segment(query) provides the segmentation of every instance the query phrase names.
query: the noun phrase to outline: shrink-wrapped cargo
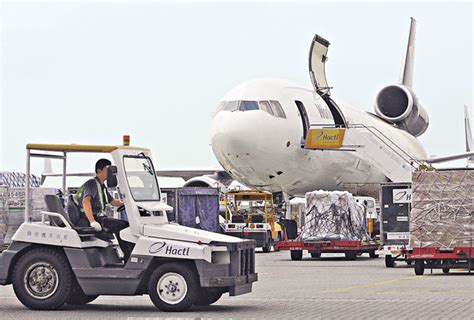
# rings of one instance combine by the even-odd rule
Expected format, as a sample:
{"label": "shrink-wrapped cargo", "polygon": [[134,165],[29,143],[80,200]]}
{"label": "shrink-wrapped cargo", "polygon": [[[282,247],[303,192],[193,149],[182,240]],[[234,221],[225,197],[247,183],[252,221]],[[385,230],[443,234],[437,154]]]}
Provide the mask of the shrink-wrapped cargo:
{"label": "shrink-wrapped cargo", "polygon": [[[26,199],[25,189],[15,187],[11,188],[5,187],[0,187],[0,206],[0,216],[0,245],[6,244],[10,243],[13,236],[19,227],[24,222],[24,218]],[[47,210],[46,205],[44,200],[44,196],[50,194],[56,194],[56,189],[52,188],[32,188],[30,191],[30,217],[31,221],[40,221],[41,217],[40,212]]]}
{"label": "shrink-wrapped cargo", "polygon": [[368,239],[367,226],[367,222],[364,207],[356,202],[355,198],[349,192],[331,191],[333,192],[322,191],[306,192],[306,200],[304,225],[301,236],[301,240],[306,241],[333,240],[363,240]]}
{"label": "shrink-wrapped cargo", "polygon": [[421,171],[413,173],[412,208],[410,218],[410,247],[414,248],[433,247],[439,248],[472,247],[474,240],[474,170],[448,170],[444,171]]}

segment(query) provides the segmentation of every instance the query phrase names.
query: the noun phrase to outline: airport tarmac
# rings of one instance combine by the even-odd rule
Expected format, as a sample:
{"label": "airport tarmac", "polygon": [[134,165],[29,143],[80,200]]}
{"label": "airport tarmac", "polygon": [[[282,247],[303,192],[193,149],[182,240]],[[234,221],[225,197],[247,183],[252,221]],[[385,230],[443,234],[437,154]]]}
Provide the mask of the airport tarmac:
{"label": "airport tarmac", "polygon": [[16,298],[11,286],[0,287],[0,310],[2,319],[49,319],[166,319],[232,318],[315,319],[373,319],[377,318],[388,319],[410,318],[415,319],[472,319],[474,312],[474,277],[463,271],[454,270],[448,275],[442,274],[441,270],[433,270],[433,274],[427,271],[424,276],[415,276],[413,269],[401,263],[399,268],[385,269],[383,257],[371,260],[365,253],[355,261],[345,261],[342,256],[336,254],[324,256],[321,260],[311,259],[307,254],[302,261],[290,261],[288,251],[265,253],[258,252],[256,259],[259,280],[254,286],[253,293],[230,298],[226,295],[213,305],[206,307],[194,307],[190,312],[180,313],[167,313],[157,310],[147,296],[127,297],[104,296],[99,298],[90,304],[79,308],[66,307],[58,311],[29,311]]}

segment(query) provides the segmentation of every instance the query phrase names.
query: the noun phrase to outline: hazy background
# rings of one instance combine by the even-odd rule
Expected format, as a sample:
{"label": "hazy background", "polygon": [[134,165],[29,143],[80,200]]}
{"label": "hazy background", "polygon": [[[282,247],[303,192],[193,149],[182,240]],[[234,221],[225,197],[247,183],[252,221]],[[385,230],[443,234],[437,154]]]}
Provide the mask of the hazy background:
{"label": "hazy background", "polygon": [[[10,2],[1,4],[1,87],[0,170],[25,171],[25,144],[29,142],[99,144],[120,144],[123,133],[131,135],[132,144],[152,148],[158,168],[217,168],[218,164],[209,145],[210,116],[222,95],[240,82],[256,77],[274,77],[291,79],[310,87],[307,63],[309,45],[314,34],[318,33],[331,42],[327,71],[329,83],[334,87],[333,93],[363,109],[372,111],[375,95],[382,86],[397,82],[408,33],[410,15],[416,17],[418,22],[414,89],[430,114],[430,128],[421,138],[429,154],[441,155],[464,152],[463,104],[472,105],[473,43],[473,7],[472,3],[436,2],[411,3],[303,2],[228,3],[206,2],[78,2]],[[82,160],[71,166],[78,170],[93,170],[93,162]],[[42,164],[37,160],[34,171],[41,174]]]}

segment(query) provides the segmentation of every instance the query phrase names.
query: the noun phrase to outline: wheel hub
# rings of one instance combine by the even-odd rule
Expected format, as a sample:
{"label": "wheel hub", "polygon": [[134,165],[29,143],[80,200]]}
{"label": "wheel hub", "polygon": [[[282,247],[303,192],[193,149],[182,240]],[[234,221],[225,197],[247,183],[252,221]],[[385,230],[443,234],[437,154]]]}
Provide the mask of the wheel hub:
{"label": "wheel hub", "polygon": [[157,285],[157,291],[160,299],[169,304],[177,304],[182,301],[185,297],[188,289],[186,281],[183,276],[177,273],[170,272],[162,275]]}
{"label": "wheel hub", "polygon": [[24,280],[24,284],[27,292],[33,297],[37,299],[46,299],[52,296],[56,292],[59,283],[58,279],[58,275],[56,269],[51,264],[43,262],[39,262],[41,263],[36,263],[30,266],[25,273]]}

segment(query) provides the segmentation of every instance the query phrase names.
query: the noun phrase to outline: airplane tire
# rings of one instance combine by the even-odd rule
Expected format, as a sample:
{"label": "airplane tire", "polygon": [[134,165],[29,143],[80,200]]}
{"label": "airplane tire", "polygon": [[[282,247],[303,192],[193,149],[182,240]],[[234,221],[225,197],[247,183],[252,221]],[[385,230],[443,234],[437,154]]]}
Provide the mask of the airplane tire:
{"label": "airplane tire", "polygon": [[20,257],[13,267],[12,280],[13,288],[16,295],[22,304],[31,309],[36,310],[54,310],[60,308],[65,304],[73,285],[73,276],[68,262],[64,255],[58,251],[48,248],[37,248],[30,250]]}
{"label": "airplane tire", "polygon": [[194,269],[185,264],[174,262],[169,262],[161,265],[152,273],[148,282],[148,292],[151,299],[157,308],[163,311],[176,312],[186,311],[198,300],[198,296],[201,291],[198,277]]}
{"label": "airplane tire", "polygon": [[310,251],[310,254],[312,258],[320,258],[321,256],[321,252],[319,251]]}
{"label": "airplane tire", "polygon": [[443,267],[442,270],[444,274],[449,274],[450,268],[448,267]]}

